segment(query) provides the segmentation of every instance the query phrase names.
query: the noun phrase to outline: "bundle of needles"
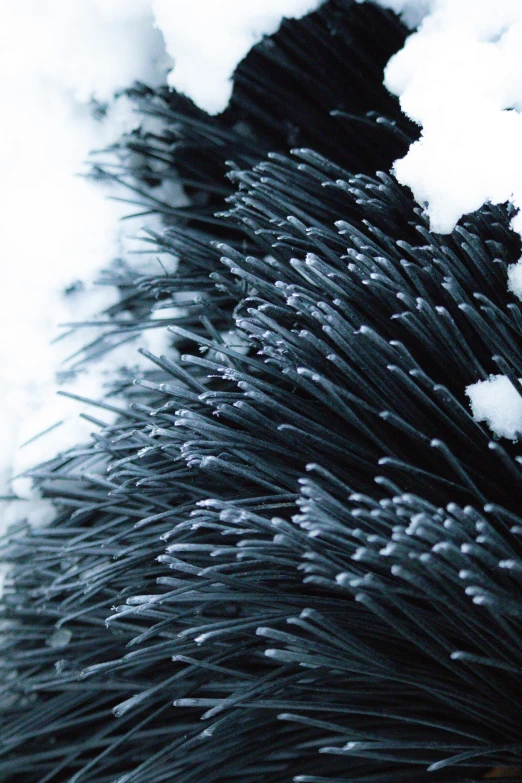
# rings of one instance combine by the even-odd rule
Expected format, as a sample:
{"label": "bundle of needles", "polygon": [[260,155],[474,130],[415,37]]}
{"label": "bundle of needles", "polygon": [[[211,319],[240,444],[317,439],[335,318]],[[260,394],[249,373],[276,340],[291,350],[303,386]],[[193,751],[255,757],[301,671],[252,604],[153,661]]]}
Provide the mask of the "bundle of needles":
{"label": "bundle of needles", "polygon": [[[103,280],[121,290],[120,302],[100,321],[100,338],[85,351],[91,357],[147,329],[170,326],[171,350],[165,357],[149,356],[151,369],[125,373],[100,406],[120,409],[116,424],[104,427],[93,414],[93,442],[61,455],[32,471],[33,480],[57,508],[54,522],[34,529],[21,522],[4,543],[0,555],[11,564],[2,607],[0,678],[0,780],[9,783],[404,783],[522,780],[522,460],[517,443],[492,440],[491,432],[472,418],[465,387],[500,372],[520,391],[522,372],[522,310],[506,286],[507,267],[520,257],[519,238],[510,231],[511,207],[485,206],[446,236],[430,233],[423,211],[387,172],[419,133],[382,85],[383,68],[408,33],[392,12],[353,0],[332,0],[301,21],[284,22],[279,32],[258,44],[236,70],[233,100],[224,114],[211,118],[175,92],[138,85],[128,91],[145,123],[111,150],[112,162],[94,172],[127,184],[141,213],[161,213],[166,231],[147,235],[153,249],[174,262],[161,268],[152,255],[148,274],[116,266]],[[182,183],[190,203],[182,207],[156,195],[169,179]]]}

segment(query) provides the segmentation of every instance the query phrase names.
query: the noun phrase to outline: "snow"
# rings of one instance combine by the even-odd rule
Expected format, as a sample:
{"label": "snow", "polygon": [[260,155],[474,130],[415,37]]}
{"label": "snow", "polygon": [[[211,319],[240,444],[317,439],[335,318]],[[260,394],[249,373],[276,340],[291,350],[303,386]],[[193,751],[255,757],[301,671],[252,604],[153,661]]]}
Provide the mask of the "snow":
{"label": "snow", "polygon": [[[522,156],[519,149],[522,131],[522,3],[518,0],[431,0],[425,4],[424,16],[417,32],[409,36],[403,49],[390,60],[385,73],[385,84],[399,97],[403,111],[422,127],[422,138],[411,146],[406,156],[395,163],[394,171],[399,181],[411,188],[417,201],[426,207],[432,229],[441,233],[449,233],[462,215],[475,211],[487,201],[498,203],[510,201],[519,209],[522,205]],[[513,228],[522,234],[522,214],[513,219]],[[409,7],[411,3],[394,2],[395,7]]]}
{"label": "snow", "polygon": [[522,386],[516,389],[507,377],[500,375],[491,375],[487,381],[480,381],[467,387],[466,392],[470,399],[473,416],[477,422],[485,421],[494,434],[499,437],[503,437],[515,441],[522,432]]}
{"label": "snow", "polygon": [[[477,209],[488,200],[498,204],[510,200],[518,207],[522,206],[522,157],[517,153],[522,127],[522,6],[521,0],[378,0],[381,5],[400,14],[407,25],[419,30],[409,36],[403,49],[392,58],[386,70],[385,82],[390,90],[399,97],[403,111],[422,127],[422,137],[394,167],[397,179],[411,188],[417,201],[426,207],[433,231],[449,233],[461,216]],[[283,16],[298,18],[320,6],[320,0],[220,0],[197,0],[184,4],[166,0],[151,0],[157,26],[162,31],[168,52],[175,62],[168,78],[169,84],[190,97],[202,108],[214,114],[226,108],[232,90],[231,77],[237,64],[263,35],[274,33]],[[522,215],[513,220],[513,227],[522,234]]]}
{"label": "snow", "polygon": [[508,267],[508,289],[516,296],[520,299],[522,299],[522,264],[519,260],[519,262]]}
{"label": "snow", "polygon": [[[8,480],[18,471],[86,439],[93,427],[78,417],[84,406],[57,396],[56,374],[64,358],[80,347],[88,337],[87,333],[50,345],[59,332],[58,324],[90,317],[117,300],[115,290],[92,285],[100,269],[123,251],[124,236],[119,218],[129,211],[123,204],[107,200],[108,191],[79,175],[91,149],[105,146],[137,123],[129,104],[123,97],[111,102],[105,118],[94,117],[91,101],[110,102],[115,93],[138,79],[157,84],[164,81],[169,62],[147,0],[25,0],[3,0],[0,33],[0,79],[2,90],[2,124],[0,132],[0,214],[2,218],[0,312],[0,496],[13,493]],[[49,515],[44,503],[0,503],[0,528],[22,513],[37,521],[44,521]],[[71,391],[96,398],[102,395],[107,367],[101,364],[93,373],[80,375],[66,386]],[[21,444],[59,421],[64,420],[53,432],[20,450]],[[80,279],[84,284],[83,291],[65,296],[63,290]],[[26,483],[18,482],[14,488],[28,496]],[[121,364],[129,358],[120,356]]]}
{"label": "snow", "polygon": [[174,67],[167,80],[171,86],[193,99],[195,103],[211,114],[217,114],[226,108],[232,92],[231,77],[238,63],[263,36],[273,34],[279,27],[282,17],[299,18],[319,7],[323,0],[218,0],[194,0],[184,3],[167,0],[152,0],[152,6],[158,27],[162,30],[168,52],[174,60]]}
{"label": "snow", "polygon": [[[510,201],[519,211],[512,220],[512,228],[522,236],[522,0],[380,0],[381,4],[401,12],[406,23],[419,29],[406,39],[405,47],[392,57],[385,70],[385,85],[399,98],[403,111],[422,128],[421,138],[411,145],[405,157],[395,162],[394,172],[399,182],[410,187],[416,200],[425,208],[433,232],[450,233],[461,217],[478,209],[487,202],[498,204]],[[475,420],[486,422],[496,436],[515,440],[522,429],[522,398],[507,377],[499,375],[466,387]],[[522,300],[522,260],[508,269],[508,289]]]}

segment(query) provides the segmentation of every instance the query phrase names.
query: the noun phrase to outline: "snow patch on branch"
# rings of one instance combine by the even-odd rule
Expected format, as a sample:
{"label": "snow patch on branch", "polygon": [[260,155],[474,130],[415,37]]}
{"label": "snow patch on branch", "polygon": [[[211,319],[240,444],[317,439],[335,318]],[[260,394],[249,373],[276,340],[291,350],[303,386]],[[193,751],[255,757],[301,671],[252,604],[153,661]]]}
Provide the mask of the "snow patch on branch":
{"label": "snow patch on branch", "polygon": [[174,67],[168,76],[169,85],[188,96],[203,109],[212,114],[217,114],[226,108],[232,93],[232,76],[235,69],[254,44],[277,30],[283,17],[299,18],[319,7],[324,0],[218,0],[194,0],[184,3],[176,3],[171,0],[152,0],[152,6],[158,27],[162,31],[168,52],[174,60]]}
{"label": "snow patch on branch", "polygon": [[473,416],[476,421],[480,422],[485,421],[496,436],[516,441],[522,431],[522,387],[517,389],[505,375],[491,375],[487,381],[480,381],[467,387],[466,393],[470,399]]}
{"label": "snow patch on branch", "polygon": [[[399,96],[403,111],[422,127],[422,136],[394,166],[398,180],[411,188],[417,201],[426,206],[432,229],[441,233],[450,233],[462,215],[475,211],[488,201],[497,204],[510,201],[519,209],[522,205],[522,157],[520,150],[522,127],[522,3],[518,0],[430,0],[425,6],[426,13],[417,31],[408,38],[403,49],[391,59],[386,69],[385,82],[391,92]],[[522,235],[522,217],[520,213],[513,219],[513,228]],[[393,2],[397,10],[412,3]]]}

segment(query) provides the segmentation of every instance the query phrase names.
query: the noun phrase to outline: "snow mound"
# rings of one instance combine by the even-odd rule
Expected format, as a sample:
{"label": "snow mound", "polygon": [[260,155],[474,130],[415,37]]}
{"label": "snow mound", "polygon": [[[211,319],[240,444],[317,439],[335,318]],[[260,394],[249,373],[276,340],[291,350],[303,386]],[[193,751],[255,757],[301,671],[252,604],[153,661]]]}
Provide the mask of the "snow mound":
{"label": "snow mound", "polygon": [[522,432],[522,388],[516,389],[507,377],[500,375],[490,375],[489,379],[471,385],[466,388],[466,393],[470,399],[473,416],[476,421],[480,422],[485,421],[496,436],[506,438],[515,441]]}
{"label": "snow mound", "polygon": [[299,18],[319,7],[323,0],[203,0],[192,0],[186,3],[177,3],[170,0],[152,0],[152,6],[158,27],[162,31],[168,52],[174,60],[174,67],[168,78],[169,85],[188,96],[203,109],[212,114],[217,114],[225,109],[232,94],[232,75],[238,63],[263,36],[273,34],[279,27],[282,17]]}
{"label": "snow mound", "polygon": [[[441,233],[449,233],[462,215],[475,211],[488,201],[496,204],[510,201],[519,209],[522,205],[522,156],[519,151],[522,128],[522,4],[519,0],[429,0],[424,6],[424,17],[417,31],[408,38],[403,49],[391,59],[386,69],[385,82],[390,91],[400,97],[401,106],[405,113],[422,127],[422,138],[412,145],[404,158],[396,162],[394,169],[398,180],[411,188],[417,201],[426,207],[432,229]],[[411,3],[389,1],[383,3],[408,12]],[[520,213],[513,219],[513,228],[522,235],[522,217]]]}

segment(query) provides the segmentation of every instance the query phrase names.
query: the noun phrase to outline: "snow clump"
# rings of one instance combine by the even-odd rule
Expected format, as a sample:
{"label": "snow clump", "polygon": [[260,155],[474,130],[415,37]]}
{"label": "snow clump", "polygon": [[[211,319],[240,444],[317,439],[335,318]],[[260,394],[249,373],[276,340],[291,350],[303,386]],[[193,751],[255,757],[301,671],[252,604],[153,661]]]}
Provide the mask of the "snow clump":
{"label": "snow clump", "polygon": [[168,77],[168,84],[188,96],[199,106],[211,114],[217,114],[226,108],[232,93],[232,76],[236,67],[252,47],[266,35],[274,33],[279,27],[282,17],[299,18],[319,7],[324,0],[218,0],[194,0],[184,3],[177,3],[170,0],[152,0],[152,6],[158,26],[164,36],[167,51],[174,61],[174,66]]}
{"label": "snow clump", "polygon": [[488,380],[478,382],[467,387],[466,393],[470,399],[473,416],[477,422],[485,421],[495,435],[515,441],[522,432],[522,385],[518,390],[505,375],[490,375]]}
{"label": "snow clump", "polygon": [[[385,71],[385,82],[390,91],[399,97],[403,111],[423,128],[421,138],[411,146],[406,156],[395,163],[394,170],[399,181],[411,188],[417,201],[426,207],[432,231],[449,234],[463,215],[475,211],[488,201],[497,204],[510,201],[518,208],[522,207],[522,156],[519,151],[522,128],[522,4],[519,0],[431,0],[417,31],[410,35],[401,51],[392,57]],[[513,220],[513,228],[522,235],[522,214],[518,213]],[[412,3],[393,2],[397,10]]]}

